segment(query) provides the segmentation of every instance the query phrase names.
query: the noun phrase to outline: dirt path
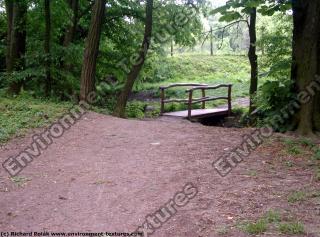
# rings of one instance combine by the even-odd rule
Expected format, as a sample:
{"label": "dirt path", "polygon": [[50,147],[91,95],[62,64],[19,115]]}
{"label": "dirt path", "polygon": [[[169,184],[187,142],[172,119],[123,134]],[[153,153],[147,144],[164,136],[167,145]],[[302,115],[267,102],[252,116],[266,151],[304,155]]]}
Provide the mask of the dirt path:
{"label": "dirt path", "polygon": [[[319,190],[319,183],[312,182],[313,169],[302,165],[294,169],[284,168],[276,162],[273,151],[268,148],[260,149],[237,167],[225,178],[219,177],[210,164],[226,151],[239,144],[242,136],[248,129],[208,127],[182,120],[176,120],[167,118],[153,121],[124,120],[93,113],[89,113],[46,150],[40,157],[35,159],[19,176],[25,178],[25,183],[12,182],[2,168],[0,174],[0,230],[13,231],[89,231],[93,232],[104,231],[131,232],[145,221],[145,216],[153,213],[170,200],[187,182],[191,182],[198,188],[198,194],[185,206],[178,209],[177,213],[160,228],[156,230],[153,236],[165,237],[172,236],[190,237],[203,236],[219,236],[219,233],[228,236],[247,236],[238,226],[241,221],[255,220],[271,209],[278,209],[285,217],[290,215],[305,224],[306,236],[320,236],[320,219],[316,210],[316,203],[314,199],[292,204],[288,203],[287,196],[292,190],[300,189]],[[16,154],[31,143],[31,136],[13,141],[0,150],[1,161]],[[277,231],[270,229],[264,236],[278,236]],[[257,175],[251,175],[252,170]]]}

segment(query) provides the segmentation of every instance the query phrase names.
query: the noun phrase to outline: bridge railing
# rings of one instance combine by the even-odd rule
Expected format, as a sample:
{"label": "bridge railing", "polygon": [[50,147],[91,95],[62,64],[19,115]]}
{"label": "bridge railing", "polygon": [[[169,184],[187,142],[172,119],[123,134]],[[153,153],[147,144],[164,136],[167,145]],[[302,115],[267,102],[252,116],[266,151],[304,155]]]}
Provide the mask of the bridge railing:
{"label": "bridge railing", "polygon": [[[231,106],[232,99],[231,94],[232,84],[218,84],[220,85],[210,86],[197,86],[187,90],[185,91],[189,93],[188,100],[187,105],[188,103],[188,118],[191,119],[192,111],[192,105],[198,103],[202,103],[202,109],[205,109],[205,102],[210,101],[218,100],[223,99],[228,101],[228,116],[232,115],[231,114],[232,108],[232,104]],[[210,96],[206,96],[206,90],[212,90],[220,88],[224,88],[222,87],[228,88],[227,96],[225,97],[222,96],[218,97]],[[193,92],[197,90],[201,90],[202,92],[202,98],[197,99],[193,99]]]}
{"label": "bridge railing", "polygon": [[[186,83],[177,83],[175,84],[171,84],[167,86],[161,86],[160,89],[161,105],[160,114],[164,114],[164,105],[167,103],[177,102],[180,103],[184,103],[188,105],[188,118],[191,119],[192,107],[193,104],[200,103],[202,104],[201,108],[205,110],[206,102],[210,101],[222,99],[228,100],[228,115],[232,114],[231,113],[231,92],[232,84],[221,84],[213,86],[210,86],[206,84]],[[187,99],[166,99],[165,94],[165,90],[169,88],[173,88],[174,87],[193,87],[185,91],[189,94],[189,95]],[[226,97],[218,97],[206,96],[206,90],[212,90],[216,89],[224,87],[228,88],[228,96]],[[193,98],[193,92],[197,90],[201,90],[202,94],[202,97],[198,98]]]}
{"label": "bridge railing", "polygon": [[207,84],[191,83],[174,83],[176,84],[171,84],[167,86],[160,86],[160,93],[161,103],[160,114],[162,115],[164,112],[164,107],[165,103],[170,103],[174,102],[183,103],[187,103],[188,101],[188,99],[166,99],[165,94],[165,90],[174,87],[203,87],[208,86]]}

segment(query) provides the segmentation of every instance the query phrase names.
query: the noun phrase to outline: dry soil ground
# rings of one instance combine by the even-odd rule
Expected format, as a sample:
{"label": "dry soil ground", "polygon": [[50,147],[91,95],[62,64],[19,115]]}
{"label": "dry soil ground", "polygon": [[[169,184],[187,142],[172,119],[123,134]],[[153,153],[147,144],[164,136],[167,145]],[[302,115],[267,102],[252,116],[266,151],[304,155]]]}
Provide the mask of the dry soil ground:
{"label": "dry soil ground", "polygon": [[[298,221],[304,225],[305,233],[301,236],[320,236],[320,214],[318,209],[320,185],[314,178],[314,167],[310,164],[308,155],[294,157],[284,153],[280,135],[275,136],[260,147],[225,178],[220,177],[211,165],[214,160],[240,143],[244,134],[249,133],[250,129],[208,127],[186,121],[166,118],[148,121],[124,120],[88,112],[85,117],[69,130],[29,165],[17,178],[13,179],[1,168],[0,177],[0,231],[84,231],[89,232],[106,231],[131,232],[144,222],[145,216],[155,212],[172,198],[186,183],[191,182],[198,188],[198,194],[186,206],[182,207],[160,228],[152,236],[167,237],[233,236],[238,237],[250,235],[244,230],[246,222],[255,222],[271,210],[279,212],[283,223],[292,223]],[[16,154],[30,144],[32,131],[29,136],[13,140],[0,149],[1,161]],[[279,223],[268,223],[266,231],[260,236],[289,236],[289,232],[281,234],[278,228]],[[288,203],[288,197],[297,191],[302,195]]]}

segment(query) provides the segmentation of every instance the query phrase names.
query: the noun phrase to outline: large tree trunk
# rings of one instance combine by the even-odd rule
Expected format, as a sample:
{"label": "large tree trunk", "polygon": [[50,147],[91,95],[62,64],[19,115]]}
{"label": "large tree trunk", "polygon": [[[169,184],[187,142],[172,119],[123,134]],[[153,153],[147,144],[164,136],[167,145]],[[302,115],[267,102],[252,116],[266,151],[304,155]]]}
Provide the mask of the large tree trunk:
{"label": "large tree trunk", "polygon": [[46,73],[45,93],[47,97],[51,95],[52,86],[51,69],[51,56],[50,51],[51,31],[51,17],[50,0],[44,0],[45,29],[44,45],[45,59],[45,75]]}
{"label": "large tree trunk", "polygon": [[146,5],[146,14],[145,29],[143,42],[140,49],[139,54],[138,60],[136,62],[132,67],[127,77],[127,79],[124,87],[117,101],[117,103],[113,115],[119,117],[125,117],[125,110],[128,98],[130,93],[131,93],[134,83],[138,76],[140,72],[145,61],[146,56],[149,48],[150,46],[152,31],[152,25],[153,19],[152,21],[153,13],[153,0],[147,0]]}
{"label": "large tree trunk", "polygon": [[[8,0],[6,3],[6,8],[8,16],[8,32],[6,61],[7,73],[9,74],[15,71],[23,70],[25,66],[25,61],[24,57],[26,49],[26,25],[27,3],[24,1],[12,1]],[[19,94],[23,83],[23,81],[14,81],[9,84],[8,93],[11,94]]]}
{"label": "large tree trunk", "polygon": [[[320,132],[320,92],[318,91],[315,97],[314,109],[313,114],[313,119],[314,129],[318,132]],[[317,48],[318,46],[318,51],[317,56],[318,54],[317,63],[317,75],[320,76],[320,56],[319,58],[320,52],[320,34],[319,32],[318,39],[318,43]],[[319,21],[318,25],[320,25],[320,18]]]}
{"label": "large tree trunk", "polygon": [[86,46],[84,54],[84,60],[81,75],[81,81],[80,100],[86,100],[87,95],[91,92],[95,90],[95,83],[96,65],[99,47],[102,27],[105,15],[106,0],[96,0],[94,5],[93,10],[90,27],[88,35],[86,42]]}
{"label": "large tree trunk", "polygon": [[[315,78],[317,72],[318,62],[318,45],[320,29],[318,24],[320,19],[320,2],[316,0],[309,1],[297,0],[293,2],[293,17],[294,21],[293,40],[293,54],[292,79],[295,81],[297,92],[304,90]],[[301,108],[298,115],[298,125],[297,132],[301,135],[313,135],[314,107],[315,97],[310,97],[310,101],[307,103],[301,104]]]}
{"label": "large tree trunk", "polygon": [[249,31],[250,43],[248,55],[251,67],[251,71],[250,88],[249,92],[250,96],[250,106],[249,111],[250,113],[254,111],[255,107],[253,101],[255,95],[256,95],[258,83],[258,65],[256,51],[256,18],[257,10],[256,8],[252,8],[250,15]]}

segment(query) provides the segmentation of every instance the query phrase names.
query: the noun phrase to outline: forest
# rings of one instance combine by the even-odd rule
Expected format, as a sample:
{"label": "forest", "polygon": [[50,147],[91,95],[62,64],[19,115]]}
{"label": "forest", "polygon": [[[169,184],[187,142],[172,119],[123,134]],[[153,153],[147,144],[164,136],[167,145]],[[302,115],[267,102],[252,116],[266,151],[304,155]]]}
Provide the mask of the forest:
{"label": "forest", "polygon": [[320,236],[320,0],[35,0],[0,0],[0,236],[160,236],[210,237],[269,236]]}
{"label": "forest", "polygon": [[[1,34],[0,65],[1,76],[0,85],[2,98],[18,98],[22,95],[28,98],[59,102],[77,103],[81,100],[85,100],[88,92],[97,92],[97,99],[94,104],[99,110],[121,117],[128,117],[128,100],[133,91],[148,89],[146,93],[153,89],[153,97],[157,97],[156,86],[162,83],[180,81],[176,77],[180,70],[172,67],[172,60],[177,56],[181,57],[181,67],[185,66],[184,59],[193,54],[211,54],[213,63],[220,60],[213,55],[234,55],[234,57],[247,56],[250,67],[249,75],[226,74],[225,82],[233,82],[232,78],[240,76],[235,84],[244,83],[248,85],[247,94],[250,98],[250,108],[245,115],[252,125],[264,126],[283,112],[283,108],[295,101],[299,104],[293,113],[290,113],[276,130],[285,131],[291,130],[303,135],[312,136],[320,129],[318,87],[314,93],[307,104],[300,103],[298,94],[314,81],[319,68],[317,56],[319,51],[317,2],[304,3],[303,1],[265,1],[261,0],[229,1],[222,5],[217,5],[213,2],[199,1],[178,2],[174,1],[136,2],[64,0],[58,1],[8,1],[1,2],[0,27]],[[141,104],[129,106],[129,115],[131,109],[139,111]],[[197,68],[187,68],[191,72]],[[198,81],[189,77],[189,81]],[[205,84],[207,78],[200,81]],[[211,77],[210,81],[215,82]]]}

